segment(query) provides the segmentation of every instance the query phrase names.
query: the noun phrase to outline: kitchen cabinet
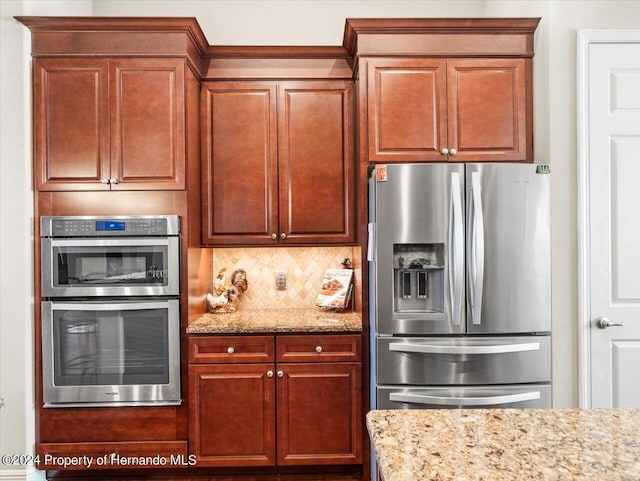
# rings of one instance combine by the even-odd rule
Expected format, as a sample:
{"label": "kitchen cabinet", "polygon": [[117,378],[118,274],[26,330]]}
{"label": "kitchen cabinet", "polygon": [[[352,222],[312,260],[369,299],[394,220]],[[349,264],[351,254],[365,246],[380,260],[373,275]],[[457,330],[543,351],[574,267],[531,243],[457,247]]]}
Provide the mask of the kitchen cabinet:
{"label": "kitchen cabinet", "polygon": [[35,188],[40,191],[117,190],[183,190],[185,185],[185,73],[186,65],[183,59],[160,58],[136,59],[99,58],[39,58],[34,61],[34,166]]}
{"label": "kitchen cabinet", "polygon": [[196,455],[199,466],[248,466],[354,464],[362,462],[362,390],[361,338],[357,335],[261,335],[257,336],[193,336],[189,339],[190,453]]}
{"label": "kitchen cabinet", "polygon": [[353,122],[353,84],[342,80],[318,81],[299,81],[277,82],[226,81],[205,83],[202,90],[203,160],[202,211],[203,245],[245,244],[250,245],[351,243],[355,241]]}
{"label": "kitchen cabinet", "polygon": [[526,85],[525,58],[369,58],[367,63],[368,143],[369,161],[374,162],[436,161],[464,162],[469,161],[521,161],[532,160],[532,154],[527,147],[527,130],[532,128],[527,123],[527,92],[532,87]]}

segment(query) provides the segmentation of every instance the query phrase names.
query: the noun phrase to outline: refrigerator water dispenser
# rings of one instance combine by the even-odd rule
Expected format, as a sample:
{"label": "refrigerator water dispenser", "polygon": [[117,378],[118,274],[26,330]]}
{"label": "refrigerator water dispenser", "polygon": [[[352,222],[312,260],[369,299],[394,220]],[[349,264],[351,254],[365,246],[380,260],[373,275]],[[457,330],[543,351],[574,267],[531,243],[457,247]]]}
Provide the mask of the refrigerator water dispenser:
{"label": "refrigerator water dispenser", "polygon": [[394,312],[444,312],[444,265],[443,258],[444,244],[393,244],[394,295]]}

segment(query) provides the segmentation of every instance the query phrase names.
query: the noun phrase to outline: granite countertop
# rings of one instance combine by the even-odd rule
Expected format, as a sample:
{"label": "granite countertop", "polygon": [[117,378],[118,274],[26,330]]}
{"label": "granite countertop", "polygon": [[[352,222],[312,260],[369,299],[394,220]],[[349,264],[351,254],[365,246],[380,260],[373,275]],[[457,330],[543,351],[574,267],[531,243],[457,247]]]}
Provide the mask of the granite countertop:
{"label": "granite countertop", "polygon": [[374,446],[379,469],[385,481],[553,481],[557,480],[586,481],[628,481],[640,479],[640,409],[473,409],[469,410],[427,409],[421,410],[391,410],[370,411],[367,416],[367,427]]}
{"label": "granite countertop", "polygon": [[217,314],[207,313],[190,323],[186,330],[188,334],[228,333],[257,333],[316,332],[362,332],[362,320],[359,314],[355,312],[331,312],[316,308],[296,308],[294,309],[247,309],[228,314]]}

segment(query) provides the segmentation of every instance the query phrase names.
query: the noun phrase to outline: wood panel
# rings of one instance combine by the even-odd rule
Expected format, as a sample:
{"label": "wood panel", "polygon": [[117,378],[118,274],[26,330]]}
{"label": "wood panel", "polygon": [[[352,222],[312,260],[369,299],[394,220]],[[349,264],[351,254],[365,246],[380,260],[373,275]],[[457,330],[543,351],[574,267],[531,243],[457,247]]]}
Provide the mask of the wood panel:
{"label": "wood panel", "polygon": [[344,363],[294,364],[284,363],[278,365],[278,370],[283,372],[283,376],[278,378],[277,387],[277,423],[277,464],[283,466],[288,465],[339,464],[360,463],[362,459],[362,363]]}
{"label": "wood panel", "polygon": [[277,190],[276,90],[276,85],[272,83],[222,82],[204,84],[202,91],[203,137],[202,232],[204,244],[273,244],[277,241],[271,237],[277,230],[278,219]]}
{"label": "wood panel", "polygon": [[42,59],[34,62],[34,181],[36,190],[56,191],[61,190],[108,190],[109,186],[100,182],[109,177],[109,157],[108,62],[103,59]]}
{"label": "wood panel", "polygon": [[448,149],[457,149],[457,154],[451,156],[450,161],[518,161],[527,160],[527,111],[525,81],[525,59],[448,59],[447,66],[448,109]]}
{"label": "wood panel", "polygon": [[361,361],[362,357],[361,342],[361,335],[340,334],[336,335],[326,334],[319,335],[305,334],[303,335],[280,335],[276,337],[276,362],[338,362]]}
{"label": "wood panel", "polygon": [[275,381],[273,364],[237,364],[229,365],[212,365],[190,366],[189,371],[190,411],[190,454],[196,454],[199,466],[267,466],[275,464]]}
{"label": "wood panel", "polygon": [[[37,469],[57,470],[61,469],[70,470],[107,469],[140,469],[149,470],[150,468],[167,466],[176,468],[181,463],[188,463],[186,441],[159,441],[154,442],[94,442],[72,443],[40,443],[37,453],[40,457],[40,462]],[[140,463],[140,458],[146,458],[161,464],[156,466]]]}
{"label": "wood panel", "polygon": [[274,336],[212,336],[194,335],[189,338],[189,363],[259,363],[274,362],[275,358],[274,351]]}
{"label": "wood panel", "polygon": [[185,94],[184,61],[180,59],[129,59],[110,61],[111,135],[111,186],[113,190],[181,190],[185,188]]}
{"label": "wood panel", "polygon": [[368,156],[370,161],[390,162],[397,161],[442,161],[447,159],[440,151],[447,145],[446,108],[446,61],[441,59],[372,59],[367,61],[368,103]]}
{"label": "wood panel", "polygon": [[278,87],[278,131],[280,228],[279,233],[281,243],[349,243],[355,240],[354,174],[353,141],[353,86],[351,82],[336,81],[328,82],[303,81],[299,82],[280,83]]}

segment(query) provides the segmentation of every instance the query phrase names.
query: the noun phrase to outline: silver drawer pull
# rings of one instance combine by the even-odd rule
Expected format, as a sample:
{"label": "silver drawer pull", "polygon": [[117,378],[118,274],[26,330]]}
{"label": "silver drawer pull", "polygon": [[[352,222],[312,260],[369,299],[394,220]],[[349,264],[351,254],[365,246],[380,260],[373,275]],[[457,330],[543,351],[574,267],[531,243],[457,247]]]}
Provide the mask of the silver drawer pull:
{"label": "silver drawer pull", "polygon": [[266,374],[268,378],[272,378],[274,376],[274,372],[272,370],[268,370]]}
{"label": "silver drawer pull", "polygon": [[394,393],[390,394],[390,401],[414,403],[428,405],[481,406],[507,404],[540,399],[540,392],[535,391],[513,394],[494,396],[462,397],[454,397],[416,394]]}
{"label": "silver drawer pull", "polygon": [[467,346],[441,345],[410,343],[389,343],[389,351],[433,354],[492,354],[534,351],[540,350],[540,342],[531,342],[529,343],[521,343],[498,345],[475,346],[471,345]]}
{"label": "silver drawer pull", "polygon": [[323,350],[322,346],[316,346],[315,351],[318,353],[322,353],[323,351]]}
{"label": "silver drawer pull", "polygon": [[227,353],[231,355],[232,354],[236,351],[235,350],[233,347],[228,347],[227,352]]}

